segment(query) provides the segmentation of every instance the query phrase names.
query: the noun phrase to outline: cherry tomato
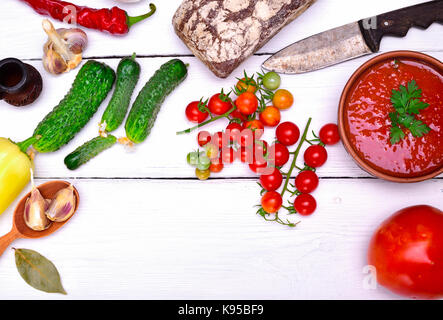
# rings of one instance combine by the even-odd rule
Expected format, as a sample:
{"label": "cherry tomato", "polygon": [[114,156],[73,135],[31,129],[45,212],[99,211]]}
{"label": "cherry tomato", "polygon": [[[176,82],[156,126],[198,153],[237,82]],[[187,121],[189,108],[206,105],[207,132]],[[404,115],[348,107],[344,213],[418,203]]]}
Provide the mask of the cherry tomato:
{"label": "cherry tomato", "polygon": [[319,134],[320,141],[326,145],[333,145],[339,142],[340,138],[337,124],[331,123],[323,126],[320,131]]}
{"label": "cherry tomato", "polygon": [[266,73],[263,78],[263,84],[265,87],[266,88],[270,90],[275,90],[279,88],[281,81],[281,79],[279,75],[275,72],[271,71]]}
{"label": "cherry tomato", "polygon": [[280,171],[276,168],[275,167],[273,171],[271,174],[265,175],[261,175],[260,178],[260,183],[263,188],[268,191],[274,191],[278,189],[281,185],[283,180],[283,177]]}
{"label": "cherry tomato", "polygon": [[201,102],[197,101],[194,101],[187,105],[185,112],[187,117],[189,121],[196,123],[201,123],[206,120],[209,115],[208,112],[204,111],[200,111],[199,106]]}
{"label": "cherry tomato", "polygon": [[266,171],[269,171],[268,165],[265,159],[253,159],[252,163],[249,164],[250,169],[254,172],[258,174],[262,174],[269,173]]}
{"label": "cherry tomato", "polygon": [[268,153],[269,162],[273,165],[277,167],[280,167],[284,165],[288,162],[290,155],[289,151],[287,147],[280,143],[274,143],[269,149],[269,155]]}
{"label": "cherry tomato", "polygon": [[240,158],[242,163],[252,163],[254,158],[254,153],[253,148],[249,147],[244,147],[244,146],[240,148]]}
{"label": "cherry tomato", "polygon": [[[245,121],[247,120],[247,116],[243,114],[236,108],[235,110],[230,113],[231,118],[236,119],[240,119],[241,121]],[[236,102],[235,103],[236,105]]]}
{"label": "cherry tomato", "polygon": [[232,108],[232,104],[229,100],[227,95],[219,93],[217,93],[211,97],[208,104],[208,108],[212,114],[219,115],[225,114],[227,112]]}
{"label": "cherry tomato", "polygon": [[281,114],[279,109],[273,106],[268,106],[260,113],[259,118],[262,123],[266,126],[274,127],[278,125],[280,122],[281,118]]}
{"label": "cherry tomato", "polygon": [[239,143],[243,146],[251,146],[253,145],[255,140],[260,139],[264,132],[264,127],[260,120],[252,120],[250,121],[244,122],[243,127],[243,131],[241,132],[240,139]]}
{"label": "cherry tomato", "polygon": [[269,214],[277,213],[276,212],[281,208],[282,204],[282,198],[280,194],[278,192],[274,191],[269,191],[271,192],[266,192],[263,196],[261,200],[261,203],[263,210]]}
{"label": "cherry tomato", "polygon": [[272,101],[274,106],[278,108],[283,110],[288,109],[293,105],[294,101],[293,95],[287,90],[283,89],[280,89],[275,92],[274,97]]}
{"label": "cherry tomato", "polygon": [[216,158],[211,160],[211,164],[209,168],[210,172],[217,173],[222,171],[224,167],[224,165],[221,159],[220,158]]}
{"label": "cherry tomato", "polygon": [[297,196],[295,200],[294,201],[294,209],[301,215],[306,216],[310,215],[316,210],[317,204],[315,199],[312,195],[308,194],[302,194],[298,196]]}
{"label": "cherry tomato", "polygon": [[317,188],[319,183],[319,179],[316,173],[310,170],[304,170],[306,171],[301,171],[298,175],[295,180],[295,183],[296,189],[302,193],[311,193]]}
{"label": "cherry tomato", "polygon": [[257,110],[258,106],[258,100],[254,94],[250,92],[245,92],[238,96],[238,97],[236,101],[236,105],[238,109],[242,114],[246,115],[250,115],[254,113]]}
{"label": "cherry tomato", "polygon": [[217,158],[219,155],[219,150],[218,146],[215,145],[211,143],[209,143],[205,145],[205,149],[206,155],[208,158],[213,159]]}
{"label": "cherry tomato", "polygon": [[377,281],[383,286],[398,294],[413,298],[428,299],[443,298],[443,212],[436,208],[425,205],[419,205],[402,209],[382,223],[373,236],[368,250],[368,264],[375,267]]}
{"label": "cherry tomato", "polygon": [[328,156],[326,149],[323,146],[319,145],[313,145],[309,147],[305,150],[304,156],[304,160],[306,164],[310,167],[315,168],[322,166],[327,160]]}
{"label": "cherry tomato", "polygon": [[210,171],[209,169],[205,170],[201,170],[197,168],[195,170],[196,177],[200,180],[207,180],[210,176]]}
{"label": "cherry tomato", "polygon": [[254,157],[265,156],[267,152],[268,148],[268,144],[266,141],[262,140],[258,140],[254,142],[253,149],[254,153]]}
{"label": "cherry tomato", "polygon": [[243,78],[237,82],[236,88],[241,92],[246,92],[255,93],[257,90],[257,85],[255,80],[253,79],[247,79]]}
{"label": "cherry tomato", "polygon": [[227,147],[222,150],[221,155],[223,163],[233,163],[235,159],[235,152],[233,148],[231,147]]}
{"label": "cherry tomato", "polygon": [[300,135],[300,131],[298,127],[294,123],[290,122],[283,122],[277,127],[276,132],[276,137],[279,142],[286,146],[290,146],[295,144],[299,139]]}
{"label": "cherry tomato", "polygon": [[243,129],[242,125],[236,122],[232,122],[226,127],[226,131],[225,131],[231,141],[239,141],[240,136],[241,132]]}
{"label": "cherry tomato", "polygon": [[220,150],[224,148],[225,145],[227,145],[227,138],[223,132],[216,132],[212,137],[211,139],[214,145],[218,146],[218,147]]}
{"label": "cherry tomato", "polygon": [[202,147],[211,141],[211,136],[209,132],[207,131],[202,131],[198,133],[197,137],[198,145]]}

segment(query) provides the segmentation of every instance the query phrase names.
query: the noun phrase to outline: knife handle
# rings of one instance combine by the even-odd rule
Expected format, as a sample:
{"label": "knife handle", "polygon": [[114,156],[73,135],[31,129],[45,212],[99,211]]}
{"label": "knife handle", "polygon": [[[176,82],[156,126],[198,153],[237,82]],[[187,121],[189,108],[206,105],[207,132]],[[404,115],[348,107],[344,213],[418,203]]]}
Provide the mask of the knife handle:
{"label": "knife handle", "polygon": [[389,35],[399,37],[403,37],[407,34],[409,29],[414,26],[420,28],[427,29],[432,23],[436,22],[443,23],[443,0],[436,0],[404,8],[379,15],[375,17],[376,23],[372,24],[373,20],[375,18],[371,18],[359,21],[360,28],[368,46],[372,52],[379,52],[381,40],[385,35]]}

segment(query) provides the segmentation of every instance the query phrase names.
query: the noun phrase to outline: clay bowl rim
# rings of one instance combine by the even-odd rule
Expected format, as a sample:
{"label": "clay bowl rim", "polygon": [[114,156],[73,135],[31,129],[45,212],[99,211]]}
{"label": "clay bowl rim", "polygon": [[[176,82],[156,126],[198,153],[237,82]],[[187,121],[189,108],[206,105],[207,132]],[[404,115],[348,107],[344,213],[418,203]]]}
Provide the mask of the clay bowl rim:
{"label": "clay bowl rim", "polygon": [[[76,199],[75,209],[73,214],[70,218],[63,222],[53,222],[49,228],[45,230],[41,231],[37,231],[33,230],[26,226],[23,216],[24,210],[23,212],[26,199],[30,197],[31,191],[26,194],[19,202],[16,207],[13,214],[13,229],[17,230],[21,238],[34,239],[45,237],[51,235],[59,229],[73,217],[77,211],[79,206],[80,198],[79,194],[77,189],[73,186]],[[45,198],[49,198],[45,190],[46,187],[51,184],[57,184],[61,186],[55,190],[57,191],[67,187],[72,184],[70,182],[61,180],[52,180],[54,181],[49,181],[37,186],[37,187]],[[25,227],[27,231],[23,232],[21,226]],[[20,225],[16,222],[20,219]],[[55,193],[51,195],[51,199],[55,194]],[[21,211],[22,215],[21,213],[17,211]]]}
{"label": "clay bowl rim", "polygon": [[369,60],[359,67],[351,76],[342,92],[339,104],[338,115],[338,121],[339,133],[346,150],[362,169],[374,176],[391,182],[408,183],[419,182],[433,178],[443,173],[443,164],[438,168],[432,172],[420,176],[410,177],[399,177],[382,172],[373,167],[358,155],[348,138],[348,133],[345,127],[344,113],[345,109],[346,101],[351,90],[356,82],[364,72],[372,67],[376,64],[382,61],[394,58],[412,58],[429,64],[438,69],[443,70],[443,63],[433,57],[423,53],[414,51],[401,50],[399,51],[392,51],[381,54]]}

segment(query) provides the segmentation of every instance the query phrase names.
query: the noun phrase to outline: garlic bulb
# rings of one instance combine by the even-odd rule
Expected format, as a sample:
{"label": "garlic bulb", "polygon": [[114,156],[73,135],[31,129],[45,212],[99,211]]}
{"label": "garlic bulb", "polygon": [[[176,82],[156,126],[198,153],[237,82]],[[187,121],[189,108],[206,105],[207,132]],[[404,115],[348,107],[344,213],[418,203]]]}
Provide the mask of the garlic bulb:
{"label": "garlic bulb", "polygon": [[42,231],[46,229],[50,226],[52,222],[47,218],[45,212],[48,207],[47,199],[44,199],[39,190],[35,187],[33,177],[32,168],[31,173],[32,187],[31,196],[26,200],[24,212],[24,220],[27,226],[33,230],[38,231]]}
{"label": "garlic bulb", "polygon": [[46,216],[51,220],[57,222],[61,222],[65,221],[71,217],[75,211],[76,202],[76,198],[74,194],[74,189],[72,184],[67,188],[65,188],[58,191],[54,198],[51,202],[48,209],[46,211]]}
{"label": "garlic bulb", "polygon": [[48,40],[44,46],[44,50],[43,63],[46,70],[53,74],[59,74],[70,71],[78,66],[82,60],[82,53],[86,47],[88,42],[86,33],[78,28],[67,29],[63,28],[55,30],[53,25],[49,20],[45,19],[42,23],[43,28],[48,36]]}

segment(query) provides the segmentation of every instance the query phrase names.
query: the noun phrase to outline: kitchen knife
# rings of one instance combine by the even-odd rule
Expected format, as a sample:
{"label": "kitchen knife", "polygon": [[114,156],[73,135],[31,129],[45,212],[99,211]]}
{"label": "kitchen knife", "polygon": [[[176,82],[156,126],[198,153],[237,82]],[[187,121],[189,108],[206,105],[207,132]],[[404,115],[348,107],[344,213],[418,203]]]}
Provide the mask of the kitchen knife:
{"label": "kitchen knife", "polygon": [[386,35],[404,37],[410,28],[414,26],[425,29],[435,22],[443,23],[443,0],[436,0],[385,13],[371,18],[365,19],[317,34],[295,43],[283,49],[272,56],[263,63],[263,68],[280,73],[295,74],[313,71],[358,57],[379,51],[381,39]]}

